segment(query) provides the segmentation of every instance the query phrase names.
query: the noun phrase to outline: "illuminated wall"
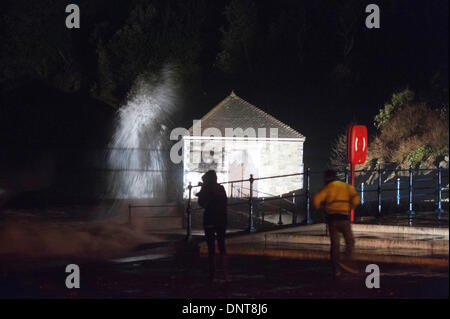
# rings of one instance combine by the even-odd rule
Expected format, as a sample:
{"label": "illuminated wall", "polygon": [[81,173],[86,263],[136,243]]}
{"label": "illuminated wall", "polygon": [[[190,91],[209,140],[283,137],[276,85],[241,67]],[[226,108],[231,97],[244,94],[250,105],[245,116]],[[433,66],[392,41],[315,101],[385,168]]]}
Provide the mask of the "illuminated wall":
{"label": "illuminated wall", "polygon": [[[183,168],[184,198],[188,197],[187,187],[190,181],[195,186],[201,181],[201,176],[207,171],[211,169],[215,170],[218,176],[218,182],[229,182],[239,180],[248,179],[252,173],[254,178],[299,173],[303,173],[304,168],[303,159],[303,149],[304,139],[254,140],[212,139],[195,139],[195,137],[184,138],[183,158]],[[262,180],[254,182],[254,197],[265,197],[276,196],[303,188],[303,175],[297,176]],[[249,196],[249,182],[238,182],[224,185],[228,195]],[[209,156],[201,156],[205,149],[209,152]],[[193,193],[199,190],[195,189]]]}

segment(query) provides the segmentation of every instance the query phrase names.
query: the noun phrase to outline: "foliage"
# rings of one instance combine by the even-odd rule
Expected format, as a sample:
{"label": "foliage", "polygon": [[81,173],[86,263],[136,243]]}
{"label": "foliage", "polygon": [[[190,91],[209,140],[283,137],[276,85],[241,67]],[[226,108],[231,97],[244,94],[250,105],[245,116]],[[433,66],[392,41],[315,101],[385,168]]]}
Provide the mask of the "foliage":
{"label": "foliage", "polygon": [[[432,109],[424,103],[414,102],[414,92],[407,89],[393,94],[390,103],[386,103],[375,118],[376,125],[379,129],[379,135],[369,138],[367,159],[362,168],[369,168],[374,164],[393,164],[402,168],[421,166],[427,167],[438,165],[439,160],[448,155],[449,143],[448,107],[443,107],[439,109]],[[329,161],[331,167],[338,170],[343,170],[347,164],[347,141],[346,131],[341,131],[332,144]]]}
{"label": "foliage", "polygon": [[333,142],[331,148],[329,162],[329,167],[337,171],[343,171],[347,166],[347,133],[344,131],[338,135]]}
{"label": "foliage", "polygon": [[[448,101],[448,52],[442,46],[442,39],[448,37],[448,17],[448,1],[438,0],[423,4],[411,4],[401,0],[387,1],[383,6],[383,17],[396,24],[389,28],[391,37],[400,41],[389,41],[380,33],[367,32],[364,26],[364,3],[356,0],[274,1],[266,0],[188,0],[77,0],[81,13],[81,29],[69,30],[64,27],[66,0],[1,0],[0,5],[0,85],[2,92],[37,80],[63,91],[87,93],[115,106],[125,97],[138,76],[157,74],[165,64],[177,65],[182,83],[199,89],[191,94],[198,97],[212,91],[217,97],[232,88],[251,91],[257,96],[273,94],[271,98],[293,100],[290,93],[321,104],[326,112],[337,106],[348,114],[365,102],[372,109],[390,88],[403,85],[405,79],[434,100],[432,105],[438,107]],[[379,127],[395,112],[395,97],[379,115]],[[376,90],[371,90],[374,82],[385,82]],[[421,21],[431,18],[436,23],[424,25]],[[412,52],[419,46],[415,54],[405,56],[404,52]],[[228,82],[229,75],[233,75],[233,83]]]}
{"label": "foliage", "polygon": [[80,65],[75,61],[77,59],[73,34],[67,32],[67,29],[54,27],[61,24],[59,12],[64,12],[63,4],[55,4],[55,0],[44,0],[37,2],[27,2],[25,6],[11,5],[6,12],[0,9],[0,18],[1,24],[0,28],[2,32],[0,44],[0,85],[9,82],[13,83],[22,78],[40,79],[52,84],[64,91],[75,91],[80,89],[82,79]]}
{"label": "foliage", "polygon": [[418,148],[407,155],[407,160],[411,165],[413,167],[417,166],[422,161],[427,159],[433,151],[433,149],[431,145],[427,144],[426,145],[422,145]]}
{"label": "foliage", "polygon": [[254,39],[256,27],[256,8],[254,3],[250,0],[232,0],[226,8],[224,13],[229,25],[227,30],[222,29],[223,37],[221,42],[222,50],[218,55],[218,64],[221,69],[226,72],[231,73],[235,72],[245,64],[251,71],[252,62],[250,58],[254,45]]}
{"label": "foliage", "polygon": [[[371,163],[386,164],[395,163],[399,168],[418,167],[424,167],[437,166],[444,156],[448,156],[449,144],[449,123],[448,113],[443,109],[432,109],[423,103],[409,102],[409,104],[400,108],[388,118],[381,127],[378,135],[374,137],[368,146],[368,155],[365,167],[369,167]],[[404,99],[404,97],[399,97],[397,101]],[[401,105],[398,101],[396,105]]]}
{"label": "foliage", "polygon": [[182,70],[186,73],[193,72],[200,49],[199,40],[197,36],[200,27],[203,20],[201,16],[202,6],[196,7],[197,10],[189,10],[189,4],[182,2],[175,3],[143,2],[135,6],[131,11],[124,25],[104,44],[100,42],[97,50],[98,58],[100,87],[104,87],[108,94],[123,96],[127,93],[138,76],[147,75],[151,77],[160,70],[163,65],[170,63],[177,65],[184,65]]}
{"label": "foliage", "polygon": [[392,115],[402,107],[406,105],[410,102],[414,100],[414,96],[415,96],[414,92],[408,89],[404,90],[393,94],[390,103],[386,103],[383,108],[380,109],[379,112],[375,117],[374,122],[375,128],[380,129],[392,116]]}

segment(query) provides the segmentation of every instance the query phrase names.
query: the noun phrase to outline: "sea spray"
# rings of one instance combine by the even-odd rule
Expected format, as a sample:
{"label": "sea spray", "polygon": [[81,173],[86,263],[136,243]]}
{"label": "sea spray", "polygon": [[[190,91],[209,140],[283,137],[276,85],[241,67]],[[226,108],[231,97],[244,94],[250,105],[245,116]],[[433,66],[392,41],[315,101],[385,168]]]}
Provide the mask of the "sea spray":
{"label": "sea spray", "polygon": [[162,203],[165,199],[167,180],[167,172],[169,157],[169,128],[172,123],[171,118],[176,110],[177,101],[176,96],[177,89],[174,67],[166,66],[159,75],[151,78],[142,76],[138,78],[128,97],[127,102],[118,111],[115,131],[110,144],[107,159],[108,165],[111,171],[108,179],[109,197],[119,199],[158,198]]}
{"label": "sea spray", "polygon": [[0,260],[8,256],[37,257],[68,256],[80,258],[103,258],[116,257],[134,250],[138,245],[165,241],[161,236],[145,234],[141,220],[134,220],[133,227],[113,219],[106,219],[95,221],[78,221],[65,219],[53,220],[43,217],[39,214],[29,214],[25,211],[7,211],[8,218],[2,221],[0,225]]}

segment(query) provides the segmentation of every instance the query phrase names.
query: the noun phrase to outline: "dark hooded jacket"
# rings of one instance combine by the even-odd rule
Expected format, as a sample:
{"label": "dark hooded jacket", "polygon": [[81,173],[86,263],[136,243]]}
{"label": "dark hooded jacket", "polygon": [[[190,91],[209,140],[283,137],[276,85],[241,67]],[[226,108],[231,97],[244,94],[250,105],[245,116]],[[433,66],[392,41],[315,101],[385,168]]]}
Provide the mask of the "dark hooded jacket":
{"label": "dark hooded jacket", "polygon": [[227,227],[227,196],[224,187],[216,182],[208,182],[203,184],[201,190],[197,195],[199,205],[205,209],[203,217],[203,223],[204,227]]}

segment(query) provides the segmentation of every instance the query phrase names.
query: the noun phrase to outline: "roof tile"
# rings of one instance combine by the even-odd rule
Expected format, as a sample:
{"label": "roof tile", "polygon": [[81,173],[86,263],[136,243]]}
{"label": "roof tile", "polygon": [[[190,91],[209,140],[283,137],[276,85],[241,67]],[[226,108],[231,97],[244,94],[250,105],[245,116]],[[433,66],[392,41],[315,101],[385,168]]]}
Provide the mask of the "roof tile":
{"label": "roof tile", "polygon": [[[212,127],[217,128],[221,131],[223,136],[225,136],[225,128],[233,128],[231,129],[241,128],[244,130],[248,128],[254,128],[257,134],[258,132],[258,128],[266,128],[267,137],[269,137],[269,132],[270,128],[278,128],[278,138],[306,138],[301,134],[262,110],[239,97],[232,91],[230,95],[223,100],[203,117],[201,120],[202,131],[206,128]],[[193,131],[192,126],[189,131],[192,136]]]}

